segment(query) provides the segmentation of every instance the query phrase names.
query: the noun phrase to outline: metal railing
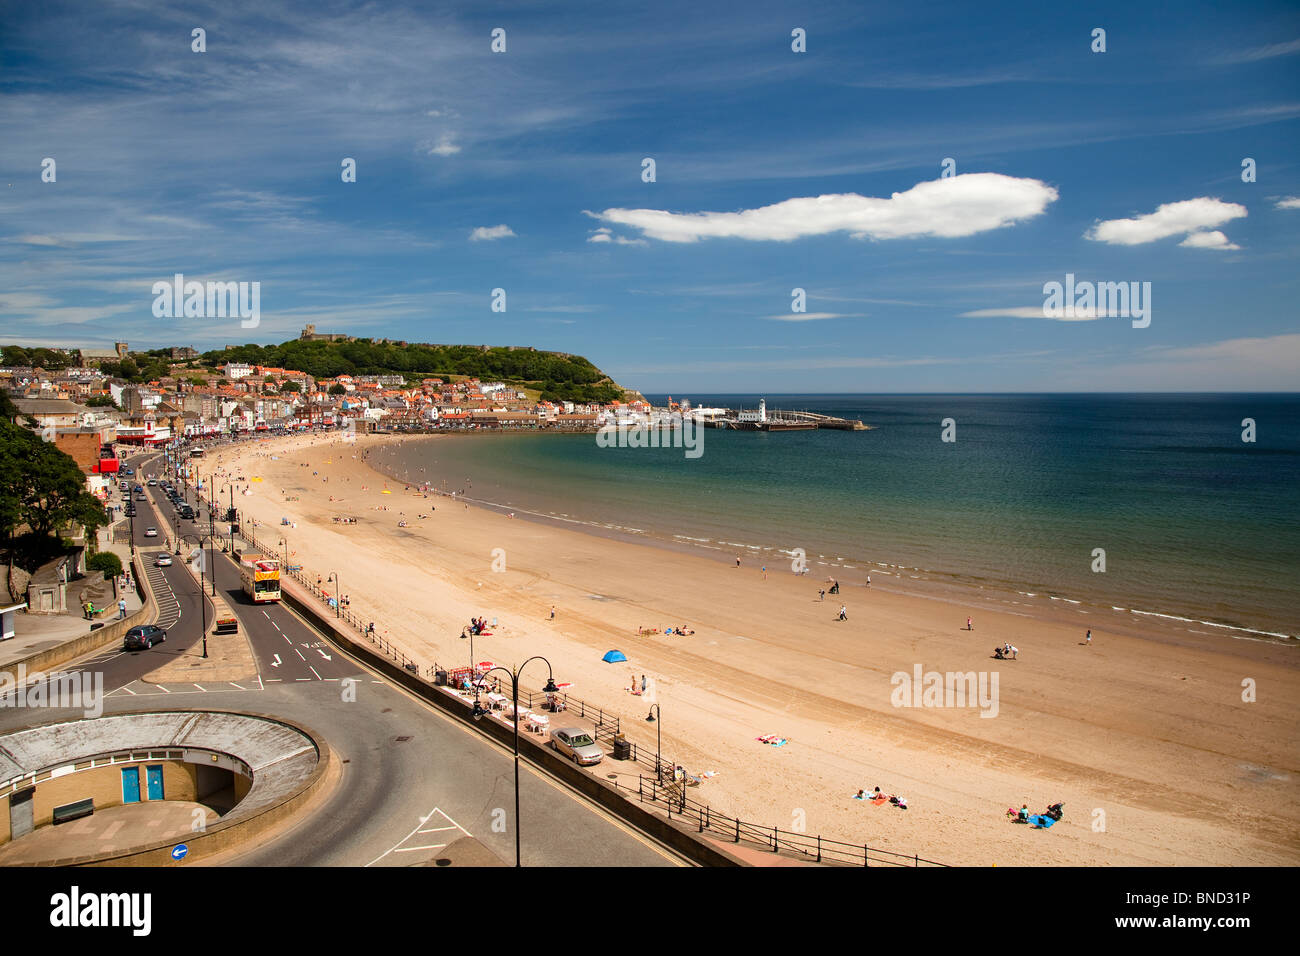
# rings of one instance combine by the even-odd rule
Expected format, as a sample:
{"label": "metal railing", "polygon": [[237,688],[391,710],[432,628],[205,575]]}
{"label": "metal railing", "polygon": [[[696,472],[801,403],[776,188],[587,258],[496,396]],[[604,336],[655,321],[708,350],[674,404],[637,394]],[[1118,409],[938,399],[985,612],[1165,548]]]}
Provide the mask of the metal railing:
{"label": "metal railing", "polygon": [[[712,833],[729,838],[732,842],[759,845],[775,853],[785,852],[806,858],[813,862],[860,866],[948,866],[935,861],[860,844],[855,844],[749,823],[719,812],[687,796],[688,780],[672,780],[676,763],[652,749],[627,739],[630,760],[655,772],[655,777],[638,774],[636,792],[638,801],[664,807],[670,820],[695,827],[699,833]],[[540,690],[527,690],[520,685],[520,706],[531,710],[552,697],[564,704],[563,712],[593,723],[593,738],[612,745],[625,738],[620,717],[568,693],[549,695]],[[434,662],[423,675],[418,665],[387,640],[374,633],[346,608],[340,608],[337,619],[346,623],[388,657],[432,684],[439,670],[453,671]],[[282,576],[286,573],[332,610],[322,590],[304,572],[282,569]],[[272,555],[257,539],[254,531],[241,528],[240,536],[252,547]],[[618,781],[613,786],[631,793],[633,789]]]}
{"label": "metal railing", "polygon": [[[714,833],[728,838],[734,843],[747,843],[760,845],[774,853],[785,852],[799,855],[817,863],[833,863],[858,866],[883,865],[918,867],[922,865],[944,867],[948,865],[920,857],[871,847],[867,844],[853,844],[746,822],[715,811],[709,806],[690,799],[686,794],[688,784],[685,780],[664,784],[654,777],[639,776],[636,791],[639,802],[664,806],[670,821],[675,816],[679,824],[693,826],[700,833]],[[620,783],[615,783],[619,789],[632,789]]]}

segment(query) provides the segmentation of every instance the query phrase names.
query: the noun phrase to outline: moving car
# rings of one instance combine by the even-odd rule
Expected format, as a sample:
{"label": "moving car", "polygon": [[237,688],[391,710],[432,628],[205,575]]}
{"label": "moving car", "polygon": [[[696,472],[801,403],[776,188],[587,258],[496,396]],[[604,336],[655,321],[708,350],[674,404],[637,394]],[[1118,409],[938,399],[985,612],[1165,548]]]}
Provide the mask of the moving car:
{"label": "moving car", "polygon": [[155,487],[159,484],[156,478],[149,478],[147,484],[151,487]]}
{"label": "moving car", "polygon": [[144,537],[158,537],[158,532],[156,528],[151,526],[146,529],[144,533]]}
{"label": "moving car", "polygon": [[167,567],[173,565],[172,557],[166,553],[159,555],[155,562],[155,567]]}
{"label": "moving car", "polygon": [[590,765],[599,763],[603,758],[603,752],[588,733],[579,728],[563,728],[551,731],[551,746],[560,753],[572,759],[579,765]]}
{"label": "moving car", "polygon": [[165,641],[167,631],[154,625],[145,625],[132,628],[126,634],[124,640],[124,650],[150,649],[154,644]]}

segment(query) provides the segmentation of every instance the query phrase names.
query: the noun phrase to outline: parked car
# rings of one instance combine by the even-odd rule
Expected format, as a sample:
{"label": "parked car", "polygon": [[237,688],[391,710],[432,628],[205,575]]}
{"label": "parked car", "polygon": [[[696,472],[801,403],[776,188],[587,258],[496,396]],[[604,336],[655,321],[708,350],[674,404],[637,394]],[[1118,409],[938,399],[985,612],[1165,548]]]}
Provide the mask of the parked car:
{"label": "parked car", "polygon": [[124,640],[124,650],[132,650],[149,649],[155,644],[166,640],[166,631],[154,625],[145,625],[132,628],[126,634]]}
{"label": "parked car", "polygon": [[603,758],[603,752],[588,733],[579,728],[564,728],[551,731],[551,746],[559,753],[574,760],[578,765],[591,765],[599,763]]}
{"label": "parked car", "polygon": [[149,478],[147,484],[151,487],[155,487],[159,484],[156,478]]}
{"label": "parked car", "polygon": [[173,565],[172,557],[166,553],[159,555],[155,562],[155,567],[167,567]]}
{"label": "parked car", "polygon": [[151,526],[146,529],[144,533],[144,537],[158,537],[158,532],[156,528]]}

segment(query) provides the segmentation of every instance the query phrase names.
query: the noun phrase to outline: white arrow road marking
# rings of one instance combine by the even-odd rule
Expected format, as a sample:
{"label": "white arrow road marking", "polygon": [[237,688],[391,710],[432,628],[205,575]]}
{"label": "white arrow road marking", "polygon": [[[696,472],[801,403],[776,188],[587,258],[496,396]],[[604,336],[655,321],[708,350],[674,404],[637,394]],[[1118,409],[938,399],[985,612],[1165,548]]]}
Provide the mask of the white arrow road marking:
{"label": "white arrow road marking", "polygon": [[317,648],[317,650],[326,661],[332,660],[332,657],[324,652],[321,648]]}
{"label": "white arrow road marking", "polygon": [[271,666],[276,667],[280,666],[281,662],[280,656],[277,654],[275,654],[274,657],[275,658]]}

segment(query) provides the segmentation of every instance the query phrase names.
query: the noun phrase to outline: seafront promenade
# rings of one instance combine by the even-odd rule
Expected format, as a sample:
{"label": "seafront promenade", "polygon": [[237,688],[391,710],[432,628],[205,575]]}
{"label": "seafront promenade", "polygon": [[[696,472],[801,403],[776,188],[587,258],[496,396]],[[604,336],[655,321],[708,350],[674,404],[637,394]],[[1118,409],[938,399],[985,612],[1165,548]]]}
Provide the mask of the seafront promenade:
{"label": "seafront promenade", "polygon": [[[702,782],[694,799],[732,817],[886,850],[956,864],[1266,861],[1289,859],[1293,850],[1263,838],[1225,839],[1218,801],[1203,797],[1206,776],[1229,790],[1242,757],[1259,766],[1286,766],[1294,705],[1278,697],[1251,711],[1224,700],[1226,675],[1247,669],[1287,685],[1295,681],[1281,649],[1247,642],[1213,643],[1193,635],[1158,641],[1136,629],[1098,628],[1091,648],[1081,648],[1081,634],[1051,617],[1029,619],[987,599],[972,604],[919,598],[879,581],[840,596],[851,610],[846,624],[798,576],[731,568],[719,562],[521,521],[420,492],[365,467],[361,452],[386,439],[366,437],[353,446],[317,436],[219,449],[220,469],[258,477],[240,507],[258,520],[257,536],[275,534],[310,579],[341,570],[354,619],[379,623],[382,638],[419,669],[470,657],[460,632],[472,616],[499,622],[475,647],[477,657],[503,664],[543,653],[576,696],[627,726],[645,727],[647,700],[627,693],[629,672],[648,674],[662,709],[664,750]],[[978,708],[900,708],[891,701],[891,674],[911,673],[918,662],[927,670],[999,670],[1001,697],[996,720],[981,719]],[[1047,839],[1029,839],[1004,817],[1007,806],[1063,801],[1068,814]],[[1282,828],[1295,813],[1294,800],[1275,784],[1263,780],[1241,798]],[[865,804],[852,795],[875,786],[908,797],[908,811]],[[694,635],[638,634],[646,621],[690,622]],[[989,662],[992,640],[1013,642],[1021,651],[1017,662]],[[1158,675],[1172,672],[1196,679],[1173,696]],[[1092,809],[1104,810],[1113,826],[1093,831],[1087,820]],[[607,665],[599,659],[612,647],[627,653],[628,665]],[[339,512],[357,515],[359,523],[342,526],[331,521]],[[774,735],[788,742],[777,749],[763,741]],[[1143,701],[1163,702],[1154,716]],[[974,639],[963,623],[974,613]]]}

